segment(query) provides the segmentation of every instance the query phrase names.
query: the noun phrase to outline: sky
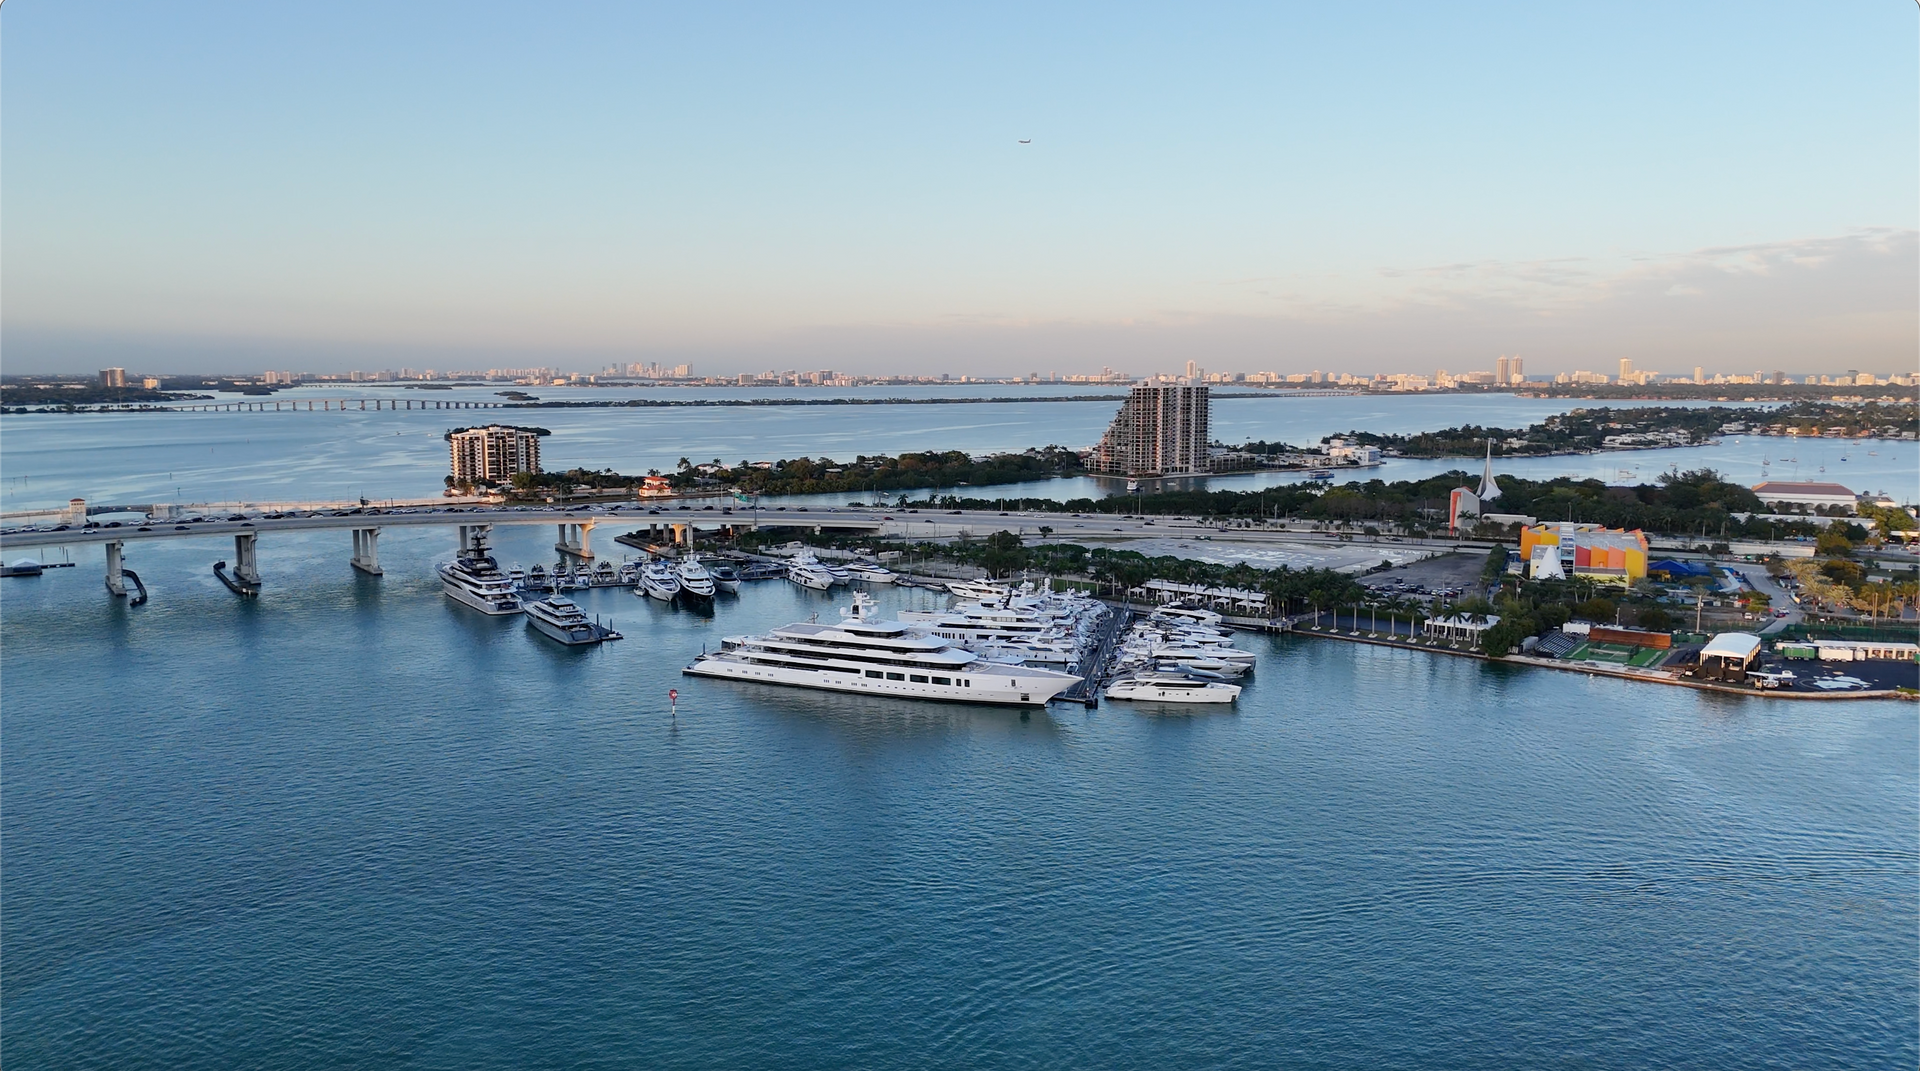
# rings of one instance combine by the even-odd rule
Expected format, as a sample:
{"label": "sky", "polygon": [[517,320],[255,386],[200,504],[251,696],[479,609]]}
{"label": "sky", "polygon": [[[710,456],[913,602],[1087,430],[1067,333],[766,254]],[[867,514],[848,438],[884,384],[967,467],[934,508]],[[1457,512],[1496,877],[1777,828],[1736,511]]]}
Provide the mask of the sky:
{"label": "sky", "polygon": [[259,371],[691,363],[700,374],[781,369],[990,374],[1172,371],[1191,359],[1215,371],[1464,371],[1519,353],[1531,374],[1634,365],[1671,372],[1913,370],[1920,344],[1920,7],[1910,0],[1675,4],[655,5],[134,3],[10,0],[0,14],[0,371]]}

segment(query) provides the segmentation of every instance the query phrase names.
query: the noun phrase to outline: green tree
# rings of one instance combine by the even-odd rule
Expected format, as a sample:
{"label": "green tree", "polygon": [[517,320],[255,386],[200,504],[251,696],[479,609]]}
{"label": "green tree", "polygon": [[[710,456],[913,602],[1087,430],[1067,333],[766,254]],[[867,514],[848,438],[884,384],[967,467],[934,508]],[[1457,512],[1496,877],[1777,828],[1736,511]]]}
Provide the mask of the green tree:
{"label": "green tree", "polygon": [[1503,546],[1496,546],[1489,551],[1482,573],[1484,579],[1491,581],[1505,576],[1508,563],[1508,550]]}
{"label": "green tree", "polygon": [[1830,557],[1851,557],[1854,547],[1852,541],[1841,531],[1829,528],[1816,538],[1815,549],[1818,555]]}

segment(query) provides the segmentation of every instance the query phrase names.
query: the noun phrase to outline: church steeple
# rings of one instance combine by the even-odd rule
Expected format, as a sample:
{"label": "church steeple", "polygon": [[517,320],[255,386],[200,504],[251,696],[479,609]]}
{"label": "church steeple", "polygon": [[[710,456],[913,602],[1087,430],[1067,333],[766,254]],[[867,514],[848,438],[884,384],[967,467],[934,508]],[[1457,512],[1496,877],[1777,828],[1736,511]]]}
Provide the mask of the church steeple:
{"label": "church steeple", "polygon": [[1477,495],[1480,500],[1484,502],[1499,498],[1500,491],[1493,473],[1491,463],[1491,438],[1487,442],[1487,453],[1483,476]]}

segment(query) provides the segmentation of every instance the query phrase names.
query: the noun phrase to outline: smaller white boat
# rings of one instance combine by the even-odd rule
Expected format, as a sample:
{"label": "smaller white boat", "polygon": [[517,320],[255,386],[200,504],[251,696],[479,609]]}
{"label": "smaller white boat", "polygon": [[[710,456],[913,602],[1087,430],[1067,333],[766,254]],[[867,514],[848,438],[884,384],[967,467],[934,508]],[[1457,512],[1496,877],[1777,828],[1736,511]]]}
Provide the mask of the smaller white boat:
{"label": "smaller white boat", "polygon": [[1011,590],[1005,586],[987,581],[951,581],[946,586],[949,592],[959,598],[982,601],[1001,600],[1010,598],[1012,594]]}
{"label": "smaller white boat", "polygon": [[875,564],[855,561],[848,564],[846,570],[854,581],[871,584],[894,584],[898,576],[890,570]]}
{"label": "smaller white boat", "polygon": [[517,587],[521,587],[525,585],[527,581],[527,573],[516,563],[509,568],[508,573],[508,579]]}
{"label": "smaller white boat", "polygon": [[727,562],[714,562],[707,565],[707,569],[718,591],[730,594],[737,594],[742,582],[741,574],[735,566]]}
{"label": "smaller white boat", "polygon": [[681,590],[681,585],[676,571],[670,563],[660,560],[648,562],[642,569],[640,586],[635,592],[659,600],[671,602]]}
{"label": "smaller white boat", "polygon": [[1208,609],[1173,605],[1159,607],[1153,611],[1153,617],[1201,625],[1218,629],[1222,624],[1224,619],[1221,614]]}
{"label": "smaller white boat", "polygon": [[788,580],[810,590],[827,591],[834,585],[835,580],[831,572],[809,553],[803,553],[794,557],[789,563],[786,575]]}
{"label": "smaller white boat", "polygon": [[1209,678],[1229,679],[1244,675],[1251,667],[1250,663],[1211,658],[1193,658],[1177,660],[1163,660],[1159,668],[1176,673],[1187,673]]}
{"label": "smaller white boat", "polygon": [[683,596],[697,601],[711,601],[715,596],[716,584],[709,570],[696,557],[688,557],[680,563],[677,570],[677,576],[680,586],[680,591]]}
{"label": "smaller white boat", "polygon": [[537,564],[526,572],[524,583],[529,587],[540,590],[546,590],[549,585],[549,580],[544,566]]}
{"label": "smaller white boat", "polygon": [[1106,690],[1107,698],[1137,701],[1190,703],[1195,704],[1225,704],[1235,702],[1242,690],[1240,686],[1215,681],[1199,680],[1172,675],[1144,674],[1111,683]]}
{"label": "smaller white boat", "polygon": [[621,634],[591,619],[573,602],[563,596],[553,596],[546,599],[524,603],[524,609],[529,625],[548,637],[567,645],[581,645],[621,639]]}

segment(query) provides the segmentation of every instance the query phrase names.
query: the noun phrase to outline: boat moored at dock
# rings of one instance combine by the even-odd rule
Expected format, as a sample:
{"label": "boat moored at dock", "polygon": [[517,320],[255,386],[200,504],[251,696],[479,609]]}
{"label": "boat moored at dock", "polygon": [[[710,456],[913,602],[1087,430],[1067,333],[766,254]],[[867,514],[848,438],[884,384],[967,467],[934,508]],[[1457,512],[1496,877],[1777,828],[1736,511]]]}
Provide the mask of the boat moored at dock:
{"label": "boat moored at dock", "polygon": [[438,569],[443,585],[443,592],[452,599],[489,615],[508,615],[522,612],[522,602],[511,579],[499,569],[498,564],[488,551],[483,532],[476,530],[470,534],[468,543],[454,561],[441,564]]}
{"label": "boat moored at dock", "polygon": [[871,584],[894,584],[897,579],[897,574],[877,564],[858,561],[847,564],[846,570],[853,581]]}
{"label": "boat moored at dock", "polygon": [[686,674],[852,693],[980,704],[1041,706],[1081,679],[1071,674],[1025,666],[990,662],[899,621],[878,621],[874,602],[863,593],[855,593],[853,605],[842,611],[843,620],[837,625],[806,622],[787,625],[760,636],[728,638],[719,651],[706,653],[683,670]]}
{"label": "boat moored at dock", "polygon": [[1199,680],[1183,676],[1154,674],[1142,674],[1112,682],[1105,690],[1108,699],[1196,704],[1225,704],[1235,702],[1242,690],[1239,686],[1216,681]]}
{"label": "boat moored at dock", "polygon": [[655,560],[647,563],[641,570],[639,587],[635,589],[636,593],[662,601],[670,602],[681,592],[681,585],[677,571],[671,563],[663,560]]}
{"label": "boat moored at dock", "polygon": [[609,625],[603,625],[596,619],[590,619],[572,600],[557,595],[523,604],[529,626],[563,644],[573,646],[597,643],[624,638]]}
{"label": "boat moored at dock", "polygon": [[811,590],[828,591],[836,582],[832,573],[810,553],[803,553],[796,556],[789,562],[786,573],[787,579],[796,584]]}
{"label": "boat moored at dock", "polygon": [[696,557],[689,557],[678,563],[677,576],[682,597],[699,602],[712,602],[716,592],[716,584],[708,568]]}
{"label": "boat moored at dock", "polygon": [[705,564],[718,592],[729,594],[737,594],[743,581],[740,571],[731,562],[716,561]]}

